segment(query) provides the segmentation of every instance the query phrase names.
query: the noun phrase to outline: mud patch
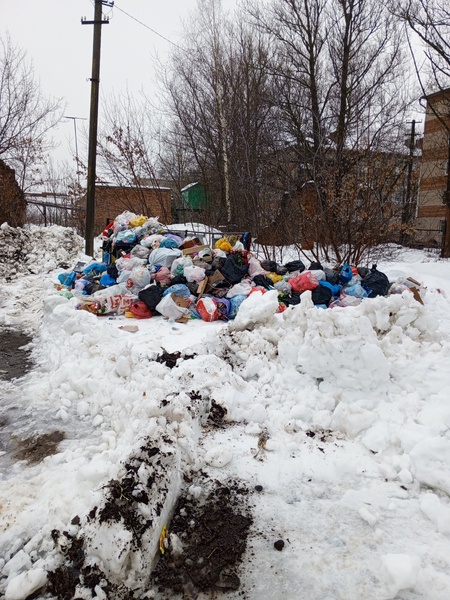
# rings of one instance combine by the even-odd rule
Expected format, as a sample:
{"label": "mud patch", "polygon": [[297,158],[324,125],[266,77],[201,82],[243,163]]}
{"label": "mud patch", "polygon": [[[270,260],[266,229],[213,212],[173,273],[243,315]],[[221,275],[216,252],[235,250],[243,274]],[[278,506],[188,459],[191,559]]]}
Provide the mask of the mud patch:
{"label": "mud patch", "polygon": [[40,462],[46,457],[57,453],[59,444],[65,437],[65,433],[57,430],[53,432],[27,438],[23,439],[19,439],[13,436],[11,439],[16,448],[12,455],[15,460],[25,460],[30,464],[36,464]]}
{"label": "mud patch", "polygon": [[31,370],[32,364],[30,357],[31,350],[25,347],[33,340],[30,336],[21,331],[6,328],[0,330],[0,346],[1,350],[0,355],[1,356],[0,379],[9,381],[15,378],[21,377]]}
{"label": "mud patch", "polygon": [[167,366],[171,369],[175,367],[178,359],[181,357],[181,352],[178,352],[170,353],[164,350],[162,354],[161,354],[156,358],[156,362],[163,364]]}
{"label": "mud patch", "polygon": [[189,495],[184,495],[179,498],[169,529],[168,546],[155,568],[152,578],[152,582],[161,594],[161,598],[168,600],[179,594],[187,598],[195,598],[201,592],[217,593],[239,589],[240,583],[238,568],[247,544],[247,538],[252,519],[247,503],[248,490],[232,482],[226,485],[219,485],[202,501],[197,501]]}
{"label": "mud patch", "polygon": [[219,404],[214,400],[212,400],[210,410],[208,415],[207,424],[208,425],[213,428],[221,428],[231,423],[224,422],[227,414],[227,409]]}
{"label": "mud patch", "polygon": [[163,349],[162,353],[156,357],[155,361],[159,363],[164,364],[171,369],[175,367],[179,358],[184,358],[185,360],[194,358],[196,354],[185,354],[178,351],[176,352],[170,353]]}

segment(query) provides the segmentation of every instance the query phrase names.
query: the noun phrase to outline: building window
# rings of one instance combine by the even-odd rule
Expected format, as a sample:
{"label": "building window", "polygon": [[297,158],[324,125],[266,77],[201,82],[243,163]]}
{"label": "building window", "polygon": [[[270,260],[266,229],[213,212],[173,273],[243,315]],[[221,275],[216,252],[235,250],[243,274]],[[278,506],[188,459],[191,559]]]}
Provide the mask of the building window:
{"label": "building window", "polygon": [[445,220],[443,219],[442,218],[439,222],[439,228],[441,233],[444,233],[445,231]]}

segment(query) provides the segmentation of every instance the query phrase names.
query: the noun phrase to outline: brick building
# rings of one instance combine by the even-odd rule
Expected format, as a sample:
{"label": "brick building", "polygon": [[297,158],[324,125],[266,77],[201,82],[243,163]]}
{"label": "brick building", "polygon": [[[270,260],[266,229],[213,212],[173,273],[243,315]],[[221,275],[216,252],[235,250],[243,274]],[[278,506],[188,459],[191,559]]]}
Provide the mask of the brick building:
{"label": "brick building", "polygon": [[15,171],[0,159],[0,224],[7,222],[10,226],[17,227],[23,226],[26,214],[26,206],[24,194],[17,182],[15,176]]}
{"label": "brick building", "polygon": [[[114,219],[117,215],[127,210],[135,213],[139,215],[144,215],[150,217],[156,217],[162,224],[172,224],[171,207],[171,189],[167,187],[153,187],[149,186],[141,187],[131,187],[107,185],[97,185],[95,188],[95,213],[94,234],[97,235],[103,230],[107,222]],[[85,208],[86,202],[86,195],[79,201]]]}
{"label": "brick building", "polygon": [[417,241],[424,243],[442,244],[447,219],[446,214],[446,204],[449,199],[449,188],[450,130],[450,88],[427,96],[427,104],[423,142],[423,149],[420,173],[420,185],[416,225],[417,233]]}

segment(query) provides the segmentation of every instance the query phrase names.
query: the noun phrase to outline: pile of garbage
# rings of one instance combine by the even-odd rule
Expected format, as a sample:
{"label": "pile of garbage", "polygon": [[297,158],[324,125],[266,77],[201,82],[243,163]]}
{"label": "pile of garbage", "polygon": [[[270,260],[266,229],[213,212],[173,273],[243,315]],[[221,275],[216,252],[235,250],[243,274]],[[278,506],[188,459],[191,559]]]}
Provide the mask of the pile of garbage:
{"label": "pile of garbage", "polygon": [[283,312],[288,306],[299,304],[303,293],[310,290],[313,303],[320,308],[355,306],[364,299],[394,293],[412,292],[421,303],[424,291],[419,282],[411,279],[401,279],[392,284],[386,275],[375,268],[357,267],[345,264],[336,270],[325,268],[318,262],[312,262],[308,267],[299,259],[282,265],[270,260],[260,260],[249,248],[247,235],[222,237],[211,248],[195,235],[183,237],[163,226],[158,220],[126,211],[115,218],[103,232],[103,261],[75,265],[73,271],[59,274],[60,292],[68,297],[75,295],[80,299],[78,308],[99,315],[115,313],[141,319],[159,315],[177,322],[186,322],[194,318],[210,321],[234,319],[242,303],[253,293],[265,293],[269,290],[278,290],[279,312]]}

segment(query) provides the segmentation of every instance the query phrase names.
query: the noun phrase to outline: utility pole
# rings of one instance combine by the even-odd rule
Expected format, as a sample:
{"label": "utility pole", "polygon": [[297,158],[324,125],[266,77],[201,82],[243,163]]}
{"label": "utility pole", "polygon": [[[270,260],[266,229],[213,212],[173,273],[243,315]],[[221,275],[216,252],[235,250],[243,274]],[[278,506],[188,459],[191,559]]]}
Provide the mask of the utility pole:
{"label": "utility pole", "polygon": [[[411,211],[412,205],[411,198],[412,172],[414,160],[415,140],[415,132],[416,120],[413,119],[411,122],[411,131],[409,147],[409,155],[407,173],[407,182],[405,203],[403,208],[402,215],[402,225],[405,226],[410,222],[412,216]],[[401,240],[403,244],[405,233],[402,227]]]}
{"label": "utility pole", "polygon": [[107,2],[104,0],[95,0],[94,21],[88,21],[84,18],[80,19],[82,24],[94,24],[92,65],[89,131],[88,164],[86,207],[85,244],[85,251],[87,255],[93,256],[94,250],[93,246],[94,232],[95,208],[95,192],[96,170],[97,144],[98,113],[99,95],[100,69],[101,33],[101,25],[110,23],[108,19],[102,20],[102,5],[112,6],[115,2]]}

